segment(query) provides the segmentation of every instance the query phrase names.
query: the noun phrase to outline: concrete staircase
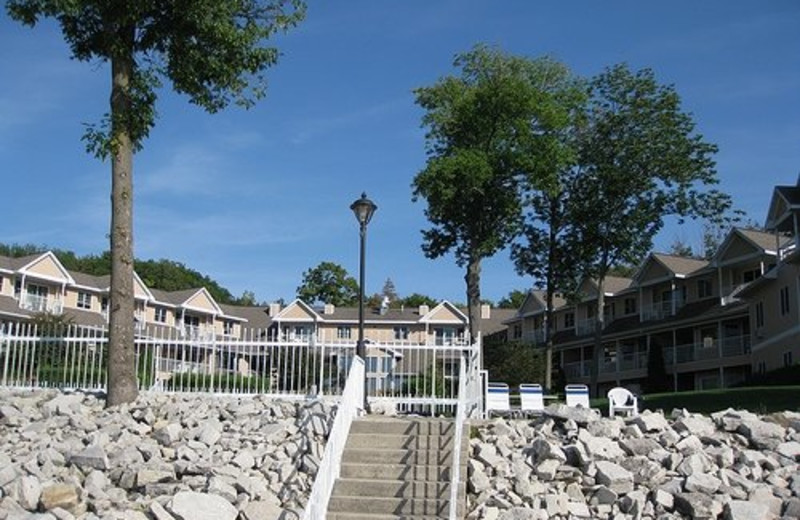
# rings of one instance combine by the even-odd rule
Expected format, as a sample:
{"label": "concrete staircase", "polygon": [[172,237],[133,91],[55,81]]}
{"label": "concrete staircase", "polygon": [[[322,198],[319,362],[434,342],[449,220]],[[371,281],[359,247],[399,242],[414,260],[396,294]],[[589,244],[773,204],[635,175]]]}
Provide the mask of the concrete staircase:
{"label": "concrete staircase", "polygon": [[[450,494],[450,480],[456,422],[451,419],[407,418],[393,418],[381,416],[369,416],[355,421],[352,425],[343,456],[340,477],[335,484],[328,508],[327,520],[390,519],[416,520],[449,518]],[[461,482],[459,489],[459,519],[463,516],[465,496],[464,489],[468,451],[468,439],[465,433],[461,449]]]}

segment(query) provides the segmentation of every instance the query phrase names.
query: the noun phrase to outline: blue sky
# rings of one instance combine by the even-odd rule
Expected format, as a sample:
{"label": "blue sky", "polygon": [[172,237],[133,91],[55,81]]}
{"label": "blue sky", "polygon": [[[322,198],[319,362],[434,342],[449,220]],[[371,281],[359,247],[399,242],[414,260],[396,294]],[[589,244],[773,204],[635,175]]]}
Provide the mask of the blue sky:
{"label": "blue sky", "polygon": [[[720,186],[749,217],[762,223],[774,184],[794,184],[800,171],[800,3],[794,0],[554,2],[452,0],[391,2],[384,0],[336,2],[309,0],[307,21],[275,42],[283,52],[279,65],[270,71],[268,96],[249,112],[235,108],[210,116],[165,89],[160,93],[158,122],[135,161],[135,248],[138,259],[174,259],[215,279],[236,295],[251,289],[260,300],[292,299],[305,271],[323,261],[336,262],[358,277],[358,231],[349,206],[364,190],[379,208],[369,228],[366,292],[378,292],[390,277],[401,296],[417,292],[457,302],[466,301],[463,273],[451,256],[431,261],[420,250],[424,203],[411,201],[411,181],[425,163],[421,110],[415,105],[412,90],[453,72],[452,57],[481,41],[521,56],[552,55],[578,74],[588,77],[617,62],[654,69],[660,82],[674,84],[705,138],[719,146],[717,163]],[[87,155],[80,139],[86,122],[96,122],[107,109],[109,74],[107,64],[73,62],[54,23],[30,29],[18,25],[0,14],[0,163],[3,173],[0,242],[30,243],[95,255],[108,247],[110,168]],[[515,289],[529,288],[531,280],[516,275],[506,252],[484,262],[481,295],[496,301]],[[699,247],[700,226],[670,224],[658,237],[657,248],[665,251],[676,238]]]}

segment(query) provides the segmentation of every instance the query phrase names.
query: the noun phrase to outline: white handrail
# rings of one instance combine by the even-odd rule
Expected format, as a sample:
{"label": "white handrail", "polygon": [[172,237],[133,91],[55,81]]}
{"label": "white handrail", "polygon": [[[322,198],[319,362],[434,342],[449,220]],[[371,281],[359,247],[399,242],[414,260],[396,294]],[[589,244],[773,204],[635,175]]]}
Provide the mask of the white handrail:
{"label": "white handrail", "polygon": [[463,435],[462,433],[466,417],[466,380],[467,376],[466,365],[466,359],[462,357],[459,371],[458,400],[455,424],[456,431],[454,436],[453,447],[450,489],[449,520],[458,520],[458,493],[461,479],[460,472],[460,463],[461,447],[463,440]]}
{"label": "white handrail", "polygon": [[309,500],[303,516],[303,520],[325,520],[328,504],[335,482],[339,476],[342,456],[352,422],[362,408],[364,397],[364,361],[356,355],[353,360],[334,422],[329,435],[321,462],[316,475]]}

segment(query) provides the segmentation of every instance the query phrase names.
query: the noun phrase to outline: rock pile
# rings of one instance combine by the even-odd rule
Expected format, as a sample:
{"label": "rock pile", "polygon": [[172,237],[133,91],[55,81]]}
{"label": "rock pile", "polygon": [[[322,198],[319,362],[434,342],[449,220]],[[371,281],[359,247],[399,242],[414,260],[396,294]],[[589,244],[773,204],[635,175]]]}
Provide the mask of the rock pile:
{"label": "rock pile", "polygon": [[45,520],[267,520],[300,518],[323,452],[334,410],[323,402],[278,401],[263,397],[230,397],[144,394],[134,403],[106,411],[103,401],[90,394],[0,390],[0,520],[40,519]]}
{"label": "rock pile", "polygon": [[745,411],[726,410],[707,417],[676,409],[668,419],[664,414],[647,412],[632,418],[603,418],[589,410],[572,409],[554,404],[539,418],[529,420],[497,419],[478,425],[470,442],[471,456],[468,464],[469,518],[506,520],[541,519],[685,519],[763,520],[800,517],[800,414],[789,412],[764,417]]}

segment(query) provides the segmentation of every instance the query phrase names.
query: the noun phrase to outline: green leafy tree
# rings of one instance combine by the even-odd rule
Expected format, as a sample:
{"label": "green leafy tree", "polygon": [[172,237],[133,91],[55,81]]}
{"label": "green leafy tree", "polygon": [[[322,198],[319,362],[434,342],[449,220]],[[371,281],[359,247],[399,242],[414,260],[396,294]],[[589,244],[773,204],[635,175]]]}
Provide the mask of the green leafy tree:
{"label": "green leafy tree", "polygon": [[458,266],[465,267],[467,306],[471,338],[475,342],[480,328],[480,288],[481,262],[507,246],[519,230],[521,210],[520,185],[527,180],[546,181],[539,176],[538,162],[549,146],[550,139],[544,129],[549,127],[557,101],[551,91],[552,86],[559,83],[567,70],[553,60],[516,57],[480,45],[456,57],[454,66],[460,70],[460,76],[446,76],[432,86],[415,89],[416,101],[425,111],[422,121],[427,130],[426,143],[428,158],[425,168],[413,179],[413,200],[425,199],[427,206],[424,212],[432,227],[423,232],[423,251],[430,259],[453,253]]}
{"label": "green leafy tree", "polygon": [[421,305],[426,305],[431,308],[437,305],[439,301],[429,296],[418,293],[412,293],[412,294],[400,300],[401,304],[406,307],[418,307]]}
{"label": "green leafy tree", "polygon": [[321,262],[319,265],[304,272],[302,284],[297,289],[297,297],[309,304],[319,303],[326,304],[332,304],[336,306],[350,306],[358,304],[359,292],[358,282],[341,266],[332,262]]}
{"label": "green leafy tree", "polygon": [[508,295],[500,299],[497,305],[499,308],[508,309],[519,309],[522,305],[526,297],[527,293],[523,291],[514,289]]}
{"label": "green leafy tree", "polygon": [[57,20],[74,59],[111,64],[110,108],[100,125],[90,126],[84,137],[88,150],[97,157],[111,162],[111,223],[110,227],[111,287],[107,407],[133,401],[137,395],[134,340],[133,233],[133,153],[141,148],[155,122],[157,91],[165,80],[170,81],[175,91],[187,95],[191,102],[212,113],[223,109],[232,102],[247,107],[263,96],[265,87],[264,71],[277,62],[278,50],[265,44],[276,31],[294,26],[303,18],[306,6],[299,0],[198,0],[187,2],[156,0],[116,3],[97,0],[7,0],[6,7],[11,18],[32,27],[43,17]]}
{"label": "green leafy tree", "polygon": [[583,276],[598,281],[594,355],[591,376],[593,391],[597,389],[604,323],[604,283],[613,265],[635,263],[652,248],[653,238],[662,228],[666,216],[713,218],[723,214],[731,206],[729,197],[711,187],[718,182],[713,157],[717,148],[695,132],[695,124],[690,114],[682,111],[679,97],[673,86],[660,86],[651,70],[632,72],[623,64],[605,70],[592,81],[585,125],[579,129],[579,153],[574,182],[573,203],[569,209],[573,232],[583,257]]}

